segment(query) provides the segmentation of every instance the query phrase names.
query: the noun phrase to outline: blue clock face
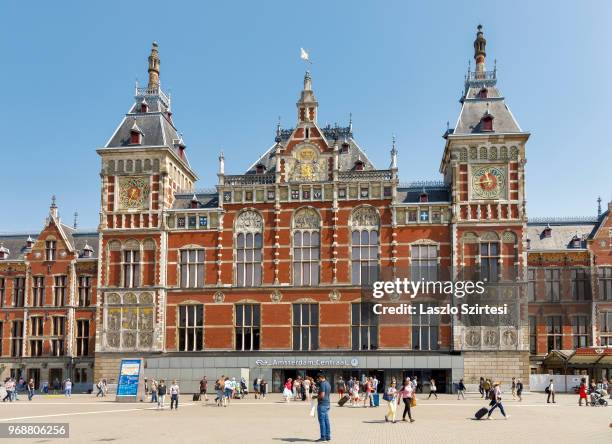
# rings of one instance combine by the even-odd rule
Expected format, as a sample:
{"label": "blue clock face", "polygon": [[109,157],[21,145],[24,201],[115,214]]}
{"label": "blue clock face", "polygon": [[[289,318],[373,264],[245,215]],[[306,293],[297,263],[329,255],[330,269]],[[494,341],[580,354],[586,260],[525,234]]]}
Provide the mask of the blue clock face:
{"label": "blue clock face", "polygon": [[502,168],[494,166],[485,166],[481,167],[477,167],[473,170],[472,177],[472,193],[474,198],[479,199],[497,199],[501,198],[506,185],[506,178],[504,170]]}

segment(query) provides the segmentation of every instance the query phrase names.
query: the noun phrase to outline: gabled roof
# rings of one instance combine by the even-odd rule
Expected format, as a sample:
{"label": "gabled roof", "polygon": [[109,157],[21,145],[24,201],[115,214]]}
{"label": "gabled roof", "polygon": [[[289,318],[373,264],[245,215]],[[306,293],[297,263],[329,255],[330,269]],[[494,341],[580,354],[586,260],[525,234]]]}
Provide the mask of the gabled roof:
{"label": "gabled roof", "polygon": [[[583,249],[587,248],[586,241],[591,235],[596,225],[596,218],[543,218],[533,220],[528,222],[526,232],[529,245],[530,251],[545,251],[574,250],[578,248],[573,246],[572,240],[576,237],[580,239],[580,248]],[[550,227],[550,237],[544,236],[544,231]]]}
{"label": "gabled roof", "polygon": [[[82,256],[85,245],[89,245],[93,251],[92,258],[97,258],[98,242],[98,233],[93,230],[75,230],[71,227],[62,224],[62,230],[63,230],[70,248],[77,252],[80,258]],[[23,261],[25,257],[31,250],[25,246],[29,236],[35,243],[41,233],[29,232],[31,233],[9,233],[0,235],[0,241],[5,247],[9,249],[9,255],[6,260],[11,261]]]}

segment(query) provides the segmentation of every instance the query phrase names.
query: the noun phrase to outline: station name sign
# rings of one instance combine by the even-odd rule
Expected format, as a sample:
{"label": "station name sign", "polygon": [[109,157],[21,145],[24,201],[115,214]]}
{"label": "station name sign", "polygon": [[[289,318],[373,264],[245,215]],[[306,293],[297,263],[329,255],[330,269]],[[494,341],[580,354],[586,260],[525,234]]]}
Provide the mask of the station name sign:
{"label": "station name sign", "polygon": [[255,364],[259,367],[288,368],[346,368],[344,367],[355,368],[359,366],[359,360],[356,358],[343,358],[339,359],[256,359]]}

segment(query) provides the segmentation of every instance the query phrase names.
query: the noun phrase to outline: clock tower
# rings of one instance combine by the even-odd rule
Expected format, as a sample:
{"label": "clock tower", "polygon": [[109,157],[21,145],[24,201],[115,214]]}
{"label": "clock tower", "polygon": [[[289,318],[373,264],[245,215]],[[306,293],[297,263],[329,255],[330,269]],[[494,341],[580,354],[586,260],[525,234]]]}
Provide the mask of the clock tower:
{"label": "clock tower", "polygon": [[468,70],[461,100],[461,109],[456,124],[444,134],[445,147],[440,170],[451,191],[452,225],[452,275],[457,279],[486,281],[488,301],[508,303],[511,313],[489,325],[483,320],[454,319],[454,349],[474,352],[474,369],[466,370],[466,377],[471,377],[470,371],[476,372],[483,350],[510,353],[519,361],[519,367],[528,369],[528,331],[525,325],[526,309],[524,289],[521,284],[525,279],[527,254],[526,249],[525,146],[530,134],[522,130],[509,108],[503,95],[497,85],[497,69],[486,70],[486,40],[479,24],[474,45],[475,70]]}

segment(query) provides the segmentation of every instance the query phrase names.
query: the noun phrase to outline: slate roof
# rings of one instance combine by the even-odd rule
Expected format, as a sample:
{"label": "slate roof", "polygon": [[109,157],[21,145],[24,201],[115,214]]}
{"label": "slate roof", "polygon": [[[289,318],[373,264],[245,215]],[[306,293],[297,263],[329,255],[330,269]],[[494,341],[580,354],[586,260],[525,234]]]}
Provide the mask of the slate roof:
{"label": "slate roof", "polygon": [[[14,261],[20,261],[24,260],[25,256],[30,250],[26,248],[26,242],[29,236],[36,241],[40,233],[31,232],[33,233],[24,233],[6,234],[0,235],[0,242],[5,247],[9,249],[9,257],[5,260]],[[62,228],[72,247],[78,251],[80,258],[87,243],[93,250],[92,257],[85,259],[97,258],[98,242],[98,233],[94,231],[77,230],[62,224]]]}
{"label": "slate roof", "polygon": [[397,190],[397,195],[398,203],[419,203],[421,194],[424,192],[428,194],[428,203],[450,203],[450,188],[443,183],[437,183],[433,182],[417,182],[400,185]]}
{"label": "slate roof", "polygon": [[[345,127],[334,127],[329,125],[319,128],[331,146],[337,141],[340,150],[339,159],[339,171],[350,171],[354,169],[355,163],[358,159],[364,162],[364,170],[367,171],[376,169],[362,149],[358,145],[354,139],[351,126]],[[267,173],[275,172],[276,164],[276,144],[271,147],[256,161],[249,167],[245,174],[256,174],[256,166],[261,163],[266,169]],[[285,147],[294,130],[294,128],[280,130],[277,142]]]}
{"label": "slate roof", "polygon": [[[550,218],[548,221],[544,220],[536,222],[528,222],[527,227],[527,238],[529,242],[530,251],[577,249],[572,244],[572,240],[576,235],[581,241],[579,248],[586,248],[586,241],[594,231],[596,224],[596,218],[568,219],[558,219]],[[550,226],[550,237],[544,237],[544,230]]]}
{"label": "slate roof", "polygon": [[[198,208],[218,208],[219,206],[218,195],[216,191],[206,191],[204,192],[196,192],[195,195],[198,201]],[[194,195],[193,193],[182,193],[180,194],[175,194],[175,200],[173,204],[173,209],[190,209],[192,200]]]}

